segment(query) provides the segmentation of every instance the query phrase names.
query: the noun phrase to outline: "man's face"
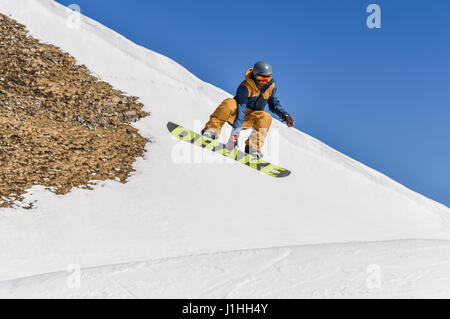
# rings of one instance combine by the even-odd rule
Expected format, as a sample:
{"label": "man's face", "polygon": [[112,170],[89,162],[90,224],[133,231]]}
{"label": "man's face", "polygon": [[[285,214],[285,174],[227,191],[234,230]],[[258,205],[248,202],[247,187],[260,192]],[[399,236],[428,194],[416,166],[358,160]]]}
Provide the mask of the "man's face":
{"label": "man's face", "polygon": [[258,87],[258,88],[262,88],[266,86],[272,79],[272,76],[270,75],[255,75],[255,80]]}

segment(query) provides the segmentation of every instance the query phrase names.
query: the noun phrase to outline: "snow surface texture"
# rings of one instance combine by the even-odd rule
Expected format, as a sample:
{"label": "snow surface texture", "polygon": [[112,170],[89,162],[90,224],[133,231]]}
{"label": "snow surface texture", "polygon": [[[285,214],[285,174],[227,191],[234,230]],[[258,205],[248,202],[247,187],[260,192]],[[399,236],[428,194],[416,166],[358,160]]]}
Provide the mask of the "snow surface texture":
{"label": "snow surface texture", "polygon": [[[89,18],[82,17],[80,26],[74,28],[68,9],[50,0],[1,0],[0,11],[26,25],[32,36],[60,47],[86,66],[99,78],[132,95],[139,96],[150,116],[135,124],[143,136],[155,141],[147,145],[148,152],[134,164],[136,171],[125,185],[112,181],[102,182],[92,191],[76,189],[64,196],[58,196],[37,186],[32,188],[25,198],[37,207],[33,211],[0,209],[0,297],[123,297],[127,298],[172,297],[450,297],[450,225],[450,209],[406,188],[385,176],[345,156],[304,133],[274,121],[267,145],[272,145],[265,158],[293,171],[290,177],[279,179],[269,177],[213,153],[197,152],[192,145],[174,139],[167,130],[166,123],[172,121],[198,131],[216,106],[229,94],[197,78],[172,60],[137,45]],[[68,284],[74,274],[65,271],[71,264],[81,267],[80,289]],[[229,130],[228,126],[221,138],[223,142]],[[181,162],[190,157],[195,163]],[[244,132],[241,145],[250,132]]]}

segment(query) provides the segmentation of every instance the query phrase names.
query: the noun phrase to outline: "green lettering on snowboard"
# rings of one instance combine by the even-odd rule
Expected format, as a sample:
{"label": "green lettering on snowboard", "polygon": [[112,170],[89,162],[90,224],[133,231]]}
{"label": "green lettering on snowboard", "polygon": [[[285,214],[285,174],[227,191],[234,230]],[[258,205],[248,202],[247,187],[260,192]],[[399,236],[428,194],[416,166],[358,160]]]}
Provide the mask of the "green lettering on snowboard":
{"label": "green lettering on snowboard", "polygon": [[197,138],[198,136],[197,140],[195,140],[193,144],[199,146],[200,146],[203,148],[211,151],[216,147],[220,146],[220,142],[214,140],[198,135]]}
{"label": "green lettering on snowboard", "polygon": [[273,177],[284,177],[290,175],[290,171],[269,163],[263,160],[250,155],[236,149],[229,151],[224,144],[218,141],[207,138],[195,133],[194,132],[176,124],[171,122],[168,122],[167,126],[172,135],[173,135],[179,139],[193,144],[235,160],[240,163]]}
{"label": "green lettering on snowboard", "polygon": [[191,142],[191,144],[194,139],[196,134],[195,133],[180,126],[178,126],[173,130],[171,131],[172,135],[173,135],[178,138],[185,141],[190,142]]}
{"label": "green lettering on snowboard", "polygon": [[264,165],[268,165],[269,163],[266,162],[251,155],[247,154],[245,154],[245,155],[242,159],[238,160],[238,162],[246,165],[258,170],[262,171],[261,169]]}
{"label": "green lettering on snowboard", "polygon": [[229,150],[225,147],[223,147],[223,148],[216,151],[218,153],[235,160],[237,156],[238,152],[238,150],[237,149]]}
{"label": "green lettering on snowboard", "polygon": [[261,172],[266,173],[266,174],[274,177],[278,177],[281,173],[286,171],[286,169],[281,168],[272,164],[270,164],[261,169]]}

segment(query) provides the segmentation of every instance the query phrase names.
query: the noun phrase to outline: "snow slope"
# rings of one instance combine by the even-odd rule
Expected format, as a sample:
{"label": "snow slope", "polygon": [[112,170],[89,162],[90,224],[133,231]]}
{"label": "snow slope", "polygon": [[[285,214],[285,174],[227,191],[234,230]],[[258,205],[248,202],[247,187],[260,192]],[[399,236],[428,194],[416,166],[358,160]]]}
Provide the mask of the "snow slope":
{"label": "snow slope", "polygon": [[[411,239],[450,240],[450,209],[406,188],[385,176],[351,159],[296,129],[290,129],[275,120],[271,132],[267,159],[292,170],[291,176],[283,179],[274,179],[213,154],[199,152],[187,144],[173,139],[166,129],[166,122],[173,121],[198,131],[208,118],[210,112],[229,94],[202,81],[170,59],[134,44],[120,35],[92,20],[82,16],[80,28],[72,29],[67,21],[70,14],[66,8],[50,0],[1,0],[0,11],[25,24],[34,37],[62,48],[88,67],[96,76],[122,90],[139,97],[151,115],[136,124],[142,135],[153,140],[147,147],[145,158],[138,159],[135,165],[136,171],[125,185],[112,181],[102,182],[92,191],[77,189],[64,196],[57,196],[37,186],[29,191],[26,201],[36,201],[34,211],[2,209],[0,215],[0,296],[31,296],[40,290],[41,296],[94,296],[100,289],[105,297],[114,296],[121,289],[112,283],[95,287],[110,272],[129,272],[129,283],[135,280],[141,266],[148,276],[161,278],[158,291],[161,296],[177,296],[178,287],[169,284],[171,278],[184,272],[193,265],[226,264],[222,280],[230,280],[242,272],[253,271],[266,261],[268,265],[278,258],[284,259],[285,247],[295,247],[292,262],[300,268],[313,265],[302,253],[327,262],[332,255],[337,270],[349,264],[350,270],[333,275],[338,282],[350,284],[366,262],[387,258],[388,267],[394,267],[399,254],[406,253],[413,263],[399,263],[406,271],[415,272],[430,249],[433,262],[440,267],[432,282],[440,282],[436,278],[450,276],[450,253],[446,241],[424,241],[421,247],[429,247],[423,253]],[[254,287],[247,291],[248,285],[218,292],[213,272],[206,287],[185,288],[180,294],[187,297],[261,296],[286,297],[299,295],[283,287]],[[79,264],[93,280],[82,292],[60,291],[61,273],[71,264]],[[289,275],[300,286],[307,278],[313,284],[321,275],[321,267],[311,273],[297,272],[294,268],[278,274],[274,271],[264,272],[266,282],[273,282],[273,276]],[[389,290],[382,296],[416,296],[420,289],[411,278],[404,291]],[[170,264],[182,258],[179,266],[155,268],[153,263],[163,260]],[[431,284],[430,296],[437,292],[450,297],[449,291]],[[368,256],[359,259],[351,252],[362,247]],[[156,296],[141,288],[138,298]],[[314,297],[313,288],[300,290]],[[340,296],[333,293],[328,294],[319,292],[317,296]],[[404,240],[400,246],[392,240]],[[344,248],[335,253],[335,246]]]}
{"label": "snow slope", "polygon": [[[298,246],[237,251],[162,259],[85,269],[80,274],[63,271],[18,279],[0,283],[0,298],[205,298],[381,298],[385,297],[410,298],[450,298],[450,241],[394,241],[384,242]],[[75,288],[68,289],[68,284]]]}

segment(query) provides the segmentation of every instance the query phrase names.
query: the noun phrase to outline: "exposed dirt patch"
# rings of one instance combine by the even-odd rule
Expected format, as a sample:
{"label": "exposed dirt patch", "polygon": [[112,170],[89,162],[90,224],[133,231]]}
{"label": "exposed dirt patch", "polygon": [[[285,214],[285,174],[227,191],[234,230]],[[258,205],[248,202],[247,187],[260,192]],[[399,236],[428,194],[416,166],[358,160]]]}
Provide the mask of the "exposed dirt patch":
{"label": "exposed dirt patch", "polygon": [[0,207],[12,207],[22,200],[26,190],[35,185],[44,185],[58,194],[65,194],[75,187],[89,187],[91,180],[119,179],[123,184],[133,170],[132,166],[136,158],[142,156],[147,142],[130,124],[149,114],[142,111],[143,106],[136,97],[130,97],[106,83],[91,75],[84,65],[77,65],[75,59],[55,46],[44,44],[29,36],[24,26],[0,13]]}

